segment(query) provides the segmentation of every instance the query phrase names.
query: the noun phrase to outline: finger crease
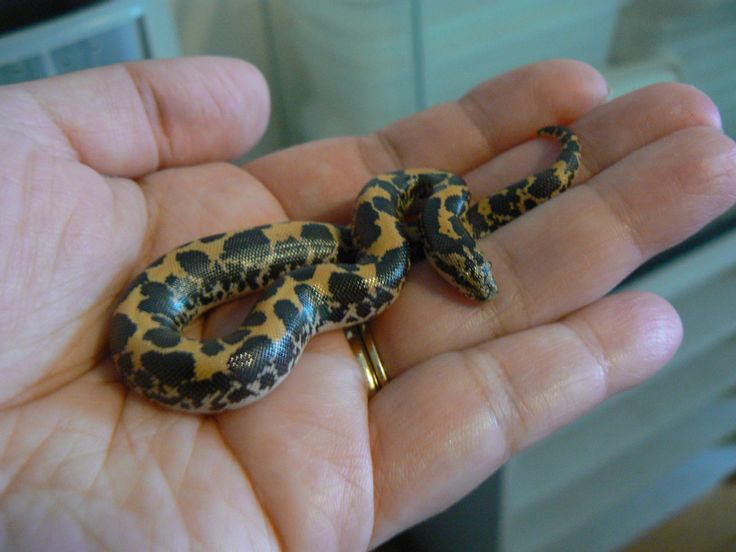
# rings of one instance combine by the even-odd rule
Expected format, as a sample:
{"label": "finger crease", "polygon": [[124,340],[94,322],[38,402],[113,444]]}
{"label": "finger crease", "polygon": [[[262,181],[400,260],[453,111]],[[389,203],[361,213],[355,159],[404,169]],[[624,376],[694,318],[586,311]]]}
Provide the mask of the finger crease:
{"label": "finger crease", "polygon": [[600,162],[592,153],[599,151],[604,148],[590,147],[590,138],[582,139],[578,133],[580,144],[580,151],[579,168],[572,183],[572,187],[582,184],[601,172],[602,166]]}
{"label": "finger crease", "polygon": [[[373,479],[374,524],[371,536],[372,539],[379,519],[379,515],[382,505],[382,494],[379,490],[379,483],[383,478],[379,466],[381,465],[378,459],[381,455],[383,447],[380,429],[378,423],[372,423],[370,426],[370,444]],[[369,412],[369,420],[371,419]]]}
{"label": "finger crease", "polygon": [[487,151],[484,157],[489,160],[495,157],[499,153],[499,148],[494,139],[494,134],[488,129],[479,120],[488,118],[482,103],[475,96],[472,91],[464,96],[457,102],[464,116],[471,125],[482,137],[487,147]]}
{"label": "finger crease", "polygon": [[[477,395],[485,406],[492,425],[500,428],[504,442],[503,458],[508,459],[520,449],[520,443],[516,436],[525,432],[513,429],[520,428],[526,425],[522,397],[509,375],[508,371],[499,359],[479,348],[465,350],[460,353],[463,359],[462,365],[472,382]],[[492,391],[487,378],[482,375],[489,371],[495,376],[494,387],[498,387]],[[501,398],[505,399],[502,404],[498,404]]]}
{"label": "finger crease", "polygon": [[[153,250],[157,235],[159,235],[159,229],[161,222],[160,210],[158,202],[152,201],[145,197],[146,213],[146,231],[139,248],[138,259],[142,259],[146,260],[146,265],[151,259],[151,254]],[[139,184],[145,196],[145,188],[146,184],[144,180]]]}
{"label": "finger crease", "polygon": [[623,208],[617,209],[613,206],[612,202],[604,196],[601,189],[595,186],[589,186],[585,189],[591,190],[600,204],[608,214],[615,222],[620,229],[625,239],[630,245],[634,251],[635,261],[637,265],[644,261],[649,256],[644,253],[643,236],[641,233],[636,231],[637,225],[629,214],[638,211],[633,208],[629,208],[626,196],[618,191],[615,186],[608,187],[607,190],[616,197],[617,201],[623,205]]}
{"label": "finger crease", "polygon": [[[50,120],[61,137],[66,143],[70,149],[74,152],[74,159],[78,161],[81,159],[81,154],[82,148],[78,146],[77,142],[74,138],[73,133],[69,132],[59,119],[54,111],[41,100],[39,96],[37,96],[27,89],[24,89],[24,91],[47,117]],[[23,135],[30,138],[31,136],[28,134],[23,133]],[[38,144],[42,146],[45,144]]]}
{"label": "finger crease", "polygon": [[227,451],[233,463],[238,467],[243,479],[250,488],[256,497],[259,506],[265,521],[272,530],[272,534],[276,542],[278,550],[286,550],[285,540],[273,516],[273,512],[266,506],[266,501],[257,487],[253,484],[253,480],[249,471],[239,457],[223,430],[219,420],[215,420],[215,426],[224,447]]}
{"label": "finger crease", "polygon": [[161,166],[161,158],[168,158],[173,150],[161,107],[162,103],[155,91],[144,78],[139,78],[127,63],[122,65],[124,69],[131,80],[138,94],[142,107],[147,119],[149,128],[154,136],[154,141],[157,145],[156,149],[157,155],[156,166]]}
{"label": "finger crease", "polygon": [[582,336],[583,332],[577,330],[569,320],[561,320],[560,324],[572,332],[574,336],[580,343],[589,356],[593,359],[596,364],[599,378],[602,380],[604,396],[609,396],[610,368],[610,363],[604,351],[603,340],[602,336],[597,333],[592,326],[581,317],[576,317],[585,328],[586,337]]}
{"label": "finger crease", "polygon": [[[498,307],[494,304],[488,303],[487,307],[481,310],[496,310],[495,317],[499,323],[500,331],[496,335],[505,335],[521,328],[526,328],[532,325],[534,319],[529,298],[522,290],[527,289],[522,283],[518,260],[501,240],[497,240],[498,247],[495,252],[500,254],[502,263],[507,269],[505,277],[511,276],[511,282],[506,279],[498,284],[500,289],[503,285],[503,297],[509,308],[513,308],[514,313],[522,318],[502,316],[498,314]],[[516,324],[508,325],[512,320],[516,320]],[[509,286],[513,289],[513,293],[508,291]],[[494,257],[499,256],[494,253]]]}
{"label": "finger crease", "polygon": [[[373,134],[386,157],[389,159],[393,167],[398,168],[404,167],[405,163],[403,157],[400,152],[400,149],[390,137],[386,134],[384,130],[379,130]],[[370,169],[371,169],[368,163],[363,163]],[[364,158],[365,161],[368,161]]]}

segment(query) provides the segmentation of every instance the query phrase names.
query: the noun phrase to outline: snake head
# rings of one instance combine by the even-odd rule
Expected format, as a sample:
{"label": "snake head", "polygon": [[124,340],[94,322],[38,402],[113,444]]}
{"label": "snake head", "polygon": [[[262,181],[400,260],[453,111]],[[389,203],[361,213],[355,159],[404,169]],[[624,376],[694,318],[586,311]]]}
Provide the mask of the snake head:
{"label": "snake head", "polygon": [[456,285],[464,294],[476,300],[485,301],[494,298],[498,293],[498,287],[493,276],[491,263],[485,259],[483,255],[477,250],[467,251],[467,256],[465,260],[465,273],[466,277],[463,281],[463,286]]}
{"label": "snake head", "polygon": [[477,249],[463,248],[462,253],[442,254],[434,250],[427,251],[427,258],[441,276],[465,295],[475,300],[484,301],[494,298],[498,293],[498,287],[493,276],[491,265]]}

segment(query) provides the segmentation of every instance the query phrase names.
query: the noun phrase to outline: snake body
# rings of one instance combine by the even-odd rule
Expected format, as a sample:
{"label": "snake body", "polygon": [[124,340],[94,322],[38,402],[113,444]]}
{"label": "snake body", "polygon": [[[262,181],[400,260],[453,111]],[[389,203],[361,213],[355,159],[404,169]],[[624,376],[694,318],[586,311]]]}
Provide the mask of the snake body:
{"label": "snake body", "polygon": [[[433,169],[402,170],[377,176],[366,185],[356,201],[352,226],[313,222],[285,222],[206,237],[187,243],[160,257],[132,282],[112,317],[109,341],[113,357],[127,385],[151,400],[175,409],[197,412],[214,412],[239,407],[261,398],[281,382],[295,364],[310,338],[319,332],[362,323],[378,315],[397,298],[412,261],[425,256],[446,280],[470,297],[485,301],[497,293],[489,262],[479,252],[475,241],[568,188],[579,166],[579,139],[565,127],[546,127],[539,134],[558,138],[562,149],[552,167],[516,183],[473,205],[465,182],[458,175]],[[182,335],[186,325],[205,311],[232,299],[263,288],[264,292],[237,331],[223,338],[198,340]],[[419,208],[420,217],[410,216]]]}

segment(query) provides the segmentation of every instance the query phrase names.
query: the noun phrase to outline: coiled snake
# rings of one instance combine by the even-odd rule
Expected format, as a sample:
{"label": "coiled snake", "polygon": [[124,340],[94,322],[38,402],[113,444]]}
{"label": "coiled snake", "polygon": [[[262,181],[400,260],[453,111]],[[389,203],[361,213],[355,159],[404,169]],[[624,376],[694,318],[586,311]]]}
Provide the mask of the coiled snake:
{"label": "coiled snake", "polygon": [[[558,138],[562,149],[555,163],[547,169],[510,186],[472,205],[466,184],[458,175],[433,169],[404,170],[377,176],[364,187],[356,202],[352,226],[313,222],[285,222],[201,238],[179,247],[159,258],[134,280],[111,318],[110,345],[113,357],[127,385],[153,401],[176,409],[198,412],[214,412],[239,407],[263,397],[286,377],[311,337],[325,330],[362,323],[376,316],[397,298],[412,261],[425,256],[442,276],[466,295],[485,301],[498,292],[489,265],[478,250],[475,241],[568,188],[579,166],[580,149],[578,138],[565,127],[545,127],[538,134]],[[237,331],[223,338],[200,340],[185,337],[182,332],[189,322],[206,311],[233,298],[265,288],[263,294]],[[419,208],[418,218],[410,215]]]}

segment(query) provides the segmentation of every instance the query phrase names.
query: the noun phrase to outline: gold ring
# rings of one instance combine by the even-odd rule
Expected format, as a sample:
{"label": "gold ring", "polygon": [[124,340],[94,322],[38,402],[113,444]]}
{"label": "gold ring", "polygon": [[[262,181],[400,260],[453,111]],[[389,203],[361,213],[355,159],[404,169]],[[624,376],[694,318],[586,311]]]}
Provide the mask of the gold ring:
{"label": "gold ring", "polygon": [[358,362],[362,369],[368,385],[369,397],[371,397],[387,383],[389,378],[385,367],[381,359],[376,346],[374,338],[367,324],[360,324],[360,325],[347,328],[344,331],[353,352]]}

